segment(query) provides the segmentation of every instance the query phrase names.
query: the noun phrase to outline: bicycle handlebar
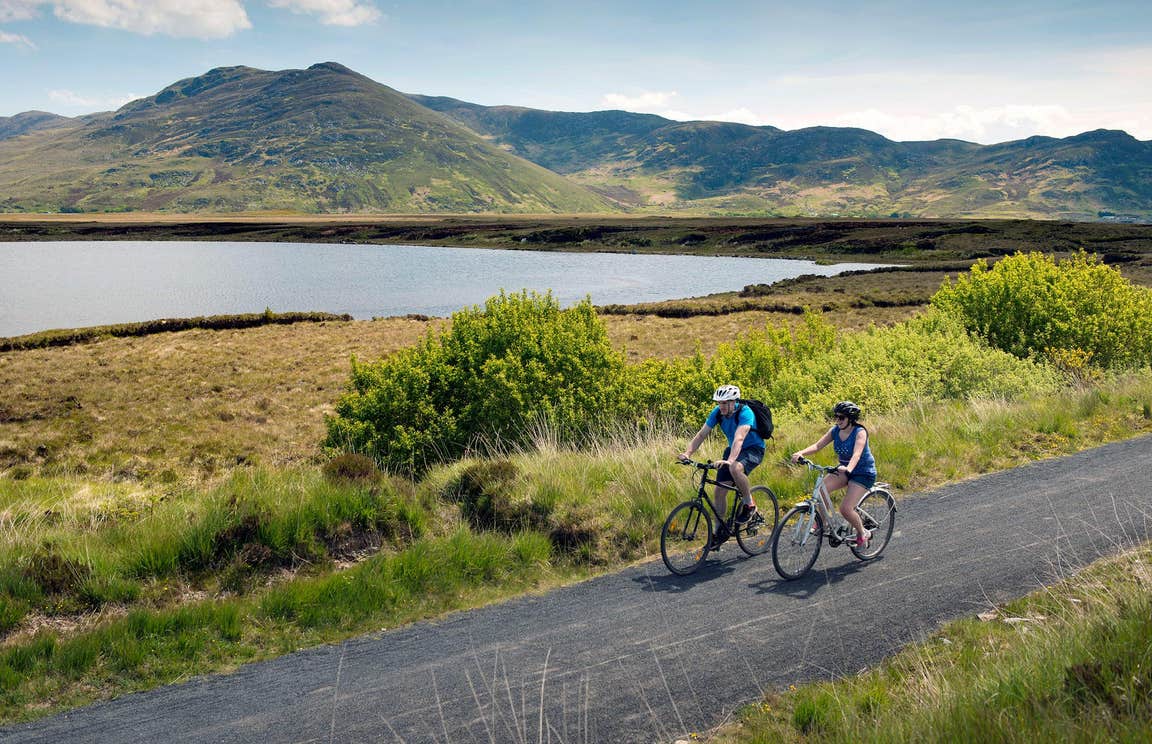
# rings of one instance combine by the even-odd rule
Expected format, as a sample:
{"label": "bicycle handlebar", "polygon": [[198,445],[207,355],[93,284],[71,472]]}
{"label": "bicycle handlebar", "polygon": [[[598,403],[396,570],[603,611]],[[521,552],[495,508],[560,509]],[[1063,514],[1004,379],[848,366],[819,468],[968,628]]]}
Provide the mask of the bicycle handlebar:
{"label": "bicycle handlebar", "polygon": [[833,466],[826,466],[820,465],[802,456],[796,462],[807,466],[811,470],[819,470],[830,474],[839,471],[839,465]]}
{"label": "bicycle handlebar", "polygon": [[678,458],[677,462],[682,465],[691,466],[701,470],[708,470],[717,469],[721,466],[712,462],[702,462],[693,460],[689,458]]}

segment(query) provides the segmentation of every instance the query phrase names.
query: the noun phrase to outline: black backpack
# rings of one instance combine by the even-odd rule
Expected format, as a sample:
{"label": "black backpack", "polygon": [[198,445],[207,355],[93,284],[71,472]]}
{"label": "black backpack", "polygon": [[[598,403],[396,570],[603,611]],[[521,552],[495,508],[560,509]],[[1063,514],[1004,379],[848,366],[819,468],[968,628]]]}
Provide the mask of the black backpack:
{"label": "black backpack", "polygon": [[755,432],[763,439],[771,439],[774,429],[771,410],[766,404],[761,401],[752,399],[739,399],[738,402],[749,407],[753,412],[755,419]]}

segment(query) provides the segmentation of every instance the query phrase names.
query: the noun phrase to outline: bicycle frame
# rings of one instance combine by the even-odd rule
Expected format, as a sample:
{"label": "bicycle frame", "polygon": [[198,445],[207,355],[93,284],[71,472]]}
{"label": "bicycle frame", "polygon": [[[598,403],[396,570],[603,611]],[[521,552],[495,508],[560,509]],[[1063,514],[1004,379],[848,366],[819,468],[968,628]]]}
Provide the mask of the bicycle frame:
{"label": "bicycle frame", "polygon": [[[712,463],[702,463],[694,461],[689,462],[700,471],[700,477],[697,494],[695,500],[706,504],[709,510],[717,520],[718,524],[724,525],[730,532],[734,532],[733,528],[737,509],[740,503],[741,496],[734,483],[726,483],[708,478],[708,471],[717,467]],[[731,504],[726,509],[727,517],[720,514],[711,498],[707,495],[706,485],[719,486],[728,489],[737,498],[731,498]]]}
{"label": "bicycle frame", "polygon": [[[824,483],[827,476],[837,471],[836,466],[830,467],[818,465],[805,459],[800,460],[811,470],[819,471],[810,496],[798,504],[808,504],[808,516],[798,523],[795,537],[803,546],[811,538],[821,539],[827,536],[830,547],[837,547],[854,531],[850,524],[839,512],[832,500],[831,495]],[[823,535],[814,535],[811,531],[818,510],[825,528]],[[872,489],[886,489],[890,487],[885,483],[876,483]]]}
{"label": "bicycle frame", "polygon": [[862,544],[853,539],[857,534],[848,521],[835,507],[825,479],[839,468],[818,465],[804,458],[796,460],[818,473],[810,496],[796,504],[781,518],[772,536],[772,549],[773,561],[778,573],[787,580],[799,578],[811,568],[818,557],[825,536],[831,548],[845,543],[859,560],[869,561],[879,556],[890,540],[895,526],[896,505],[887,484],[878,482],[862,496],[856,510],[870,536]]}

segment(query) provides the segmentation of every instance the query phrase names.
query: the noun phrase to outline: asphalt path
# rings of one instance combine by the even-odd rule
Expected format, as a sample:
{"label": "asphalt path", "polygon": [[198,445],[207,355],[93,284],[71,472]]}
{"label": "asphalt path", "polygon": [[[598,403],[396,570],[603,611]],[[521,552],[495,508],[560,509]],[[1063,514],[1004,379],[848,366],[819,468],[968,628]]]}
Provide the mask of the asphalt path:
{"label": "asphalt path", "polygon": [[898,493],[898,528],[884,555],[871,563],[859,563],[846,548],[824,548],[813,570],[801,580],[785,583],[775,574],[770,555],[748,558],[734,545],[727,545],[693,577],[672,577],[658,559],[570,587],[242,667],[236,672],[127,696],[26,725],[0,729],[1,742],[515,742],[671,742],[713,728],[771,688],[854,673],[875,664],[906,643],[924,638],[946,620],[973,615],[1065,577],[1088,563],[1149,539],[1152,510],[1152,437],[1144,436],[1066,457],[1033,464],[902,498]]}

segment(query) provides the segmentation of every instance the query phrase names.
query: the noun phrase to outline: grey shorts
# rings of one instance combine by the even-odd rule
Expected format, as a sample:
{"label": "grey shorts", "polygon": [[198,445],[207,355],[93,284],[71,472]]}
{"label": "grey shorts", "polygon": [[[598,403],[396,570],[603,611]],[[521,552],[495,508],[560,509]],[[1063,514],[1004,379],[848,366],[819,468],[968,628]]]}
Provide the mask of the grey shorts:
{"label": "grey shorts", "polygon": [[[741,452],[736,461],[743,465],[745,475],[750,474],[762,461],[765,454],[763,448],[754,447],[750,448],[742,448]],[[716,480],[725,483],[734,483],[729,469],[727,465],[723,465],[718,469]],[[727,459],[730,453],[730,448],[726,448],[721,459]]]}

